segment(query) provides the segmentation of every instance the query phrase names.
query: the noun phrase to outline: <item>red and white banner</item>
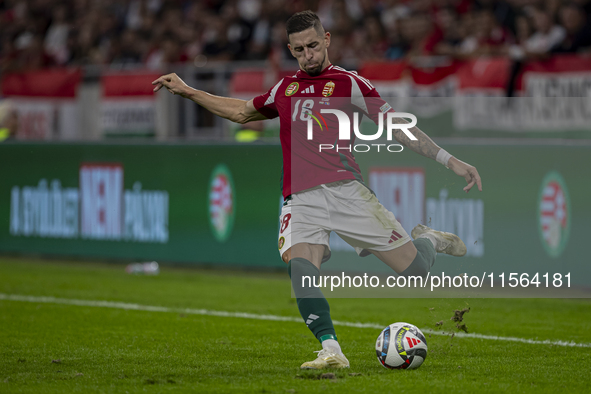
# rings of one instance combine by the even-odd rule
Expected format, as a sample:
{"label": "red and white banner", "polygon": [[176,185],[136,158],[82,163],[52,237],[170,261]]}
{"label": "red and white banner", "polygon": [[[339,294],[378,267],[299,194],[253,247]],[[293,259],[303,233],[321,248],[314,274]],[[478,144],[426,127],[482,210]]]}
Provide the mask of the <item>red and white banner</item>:
{"label": "red and white banner", "polygon": [[[242,99],[247,101],[266,92],[270,89],[284,77],[293,75],[296,70],[285,70],[275,71],[270,69],[250,68],[246,68],[233,71],[229,86],[229,96],[235,98]],[[263,123],[264,129],[279,132],[279,118],[269,120]],[[237,125],[233,122],[227,121],[228,125],[230,129],[238,129]]]}
{"label": "red and white banner", "polygon": [[110,135],[125,134],[131,134],[154,135],[156,130],[156,100],[151,83],[161,75],[153,73],[120,73],[103,75],[101,79],[102,92],[100,120],[100,128],[104,134]]}
{"label": "red and white banner", "polygon": [[[527,62],[516,64],[508,58],[483,58],[434,67],[418,67],[405,62],[367,63],[360,68],[360,74],[369,79],[384,98],[390,99],[392,107],[400,111],[409,111],[421,116],[433,116],[453,109],[454,123],[458,129],[496,129],[518,132],[526,130],[547,131],[589,129],[591,122],[591,58],[574,55],[551,56],[548,60]],[[514,88],[514,97],[507,99],[507,93],[510,83]]]}
{"label": "red and white banner", "polygon": [[[370,80],[383,97],[403,95],[410,97],[446,97],[464,95],[506,96],[507,87],[514,64],[509,58],[481,58],[462,62],[453,62],[446,65],[434,67],[417,67],[402,61],[398,62],[366,63],[359,69],[359,73]],[[552,56],[549,60],[524,62],[517,75],[515,86],[519,96],[556,97],[591,97],[591,58],[574,55]],[[446,84],[455,88],[442,88],[450,79],[457,81],[453,84]]]}
{"label": "red and white banner", "polygon": [[297,70],[286,70],[274,71],[269,69],[251,68],[244,68],[233,71],[229,87],[229,96],[246,100],[249,100],[268,91],[271,88],[284,77],[294,75]]}
{"label": "red and white banner", "polygon": [[17,139],[31,139],[72,138],[77,135],[79,126],[78,107],[76,99],[78,87],[81,79],[81,71],[76,69],[54,69],[40,71],[5,74],[2,79],[2,95],[10,99],[19,116],[19,126],[17,132]]}
{"label": "red and white banner", "polygon": [[510,101],[506,98],[507,87],[511,73],[512,62],[505,58],[482,58],[464,62],[458,69],[457,73],[458,83],[457,90],[455,94],[453,118],[454,126],[459,129],[497,129],[511,131],[518,131],[515,125],[515,114],[510,104],[516,104],[515,98]]}
{"label": "red and white banner", "polygon": [[230,82],[230,97],[238,98],[240,99],[249,100],[256,96],[263,94],[268,90],[268,83],[265,82],[265,70],[261,69],[240,69],[233,72]]}
{"label": "red and white banner", "polygon": [[[506,59],[477,60],[465,63],[458,72],[459,84],[454,115],[454,122],[458,128],[480,128],[489,129],[493,128],[516,132],[527,130],[543,131],[570,130],[589,130],[591,123],[591,59],[574,55],[562,55],[539,61],[525,62],[519,66]],[[512,73],[515,93],[513,98],[505,98]]]}
{"label": "red and white banner", "polygon": [[452,108],[452,101],[444,99],[455,95],[457,81],[455,73],[460,63],[455,62],[448,62],[438,66],[418,67],[404,61],[386,62],[365,63],[359,70],[359,74],[370,80],[383,98],[387,99],[391,106],[398,111],[409,111],[421,116],[433,116]]}
{"label": "red and white banner", "polygon": [[517,86],[524,96],[547,97],[591,97],[591,58],[574,55],[564,55],[551,58],[545,61],[531,62],[525,65],[520,79],[518,81]]}
{"label": "red and white banner", "polygon": [[464,62],[457,68],[458,87],[455,95],[482,96],[506,96],[507,84],[509,80],[511,67],[511,61],[505,58],[483,58]]}

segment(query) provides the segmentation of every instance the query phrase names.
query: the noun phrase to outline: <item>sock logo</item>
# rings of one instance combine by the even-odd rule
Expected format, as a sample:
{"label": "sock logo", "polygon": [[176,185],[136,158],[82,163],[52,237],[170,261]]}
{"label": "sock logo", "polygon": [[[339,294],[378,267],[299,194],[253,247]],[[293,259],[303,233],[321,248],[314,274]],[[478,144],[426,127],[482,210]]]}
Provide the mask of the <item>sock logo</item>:
{"label": "sock logo", "polygon": [[409,348],[411,348],[411,349],[418,344],[422,342],[418,339],[407,337],[406,338],[408,342]]}
{"label": "sock logo", "polygon": [[392,234],[388,243],[391,243],[402,238],[402,236],[394,230],[393,229]]}
{"label": "sock logo", "polygon": [[308,319],[306,321],[306,325],[308,325],[315,321],[315,320],[319,318],[319,316],[314,314],[310,314],[308,317]]}

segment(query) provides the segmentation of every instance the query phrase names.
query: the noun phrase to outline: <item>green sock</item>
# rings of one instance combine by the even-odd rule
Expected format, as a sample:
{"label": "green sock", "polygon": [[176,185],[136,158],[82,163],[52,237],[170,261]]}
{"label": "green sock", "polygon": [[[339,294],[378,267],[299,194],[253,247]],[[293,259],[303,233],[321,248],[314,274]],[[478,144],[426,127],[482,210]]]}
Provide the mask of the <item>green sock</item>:
{"label": "green sock", "polygon": [[[288,264],[288,270],[296,298],[299,311],[307,326],[319,341],[327,339],[336,339],[336,335],[330,314],[329,304],[318,287],[314,286],[319,284],[319,277],[320,271],[309,261],[303,258],[292,258]],[[304,282],[301,281],[304,277]],[[329,335],[333,337],[326,337]]]}
{"label": "green sock", "polygon": [[398,274],[405,277],[412,276],[420,276],[424,278],[426,277],[435,261],[435,258],[437,254],[432,242],[428,239],[424,238],[416,238],[413,242],[417,250],[417,255],[411,264],[402,273]]}

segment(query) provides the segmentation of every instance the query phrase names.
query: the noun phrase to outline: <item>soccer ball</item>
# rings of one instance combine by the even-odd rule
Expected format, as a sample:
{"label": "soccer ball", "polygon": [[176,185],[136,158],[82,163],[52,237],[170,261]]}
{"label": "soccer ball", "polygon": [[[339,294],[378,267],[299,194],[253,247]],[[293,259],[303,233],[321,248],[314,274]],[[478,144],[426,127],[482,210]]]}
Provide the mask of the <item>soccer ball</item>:
{"label": "soccer ball", "polygon": [[385,368],[392,369],[416,369],[423,363],[427,355],[427,345],[425,337],[421,331],[415,326],[411,324],[403,322],[399,322],[390,325],[383,329],[376,341],[376,352],[378,360]]}

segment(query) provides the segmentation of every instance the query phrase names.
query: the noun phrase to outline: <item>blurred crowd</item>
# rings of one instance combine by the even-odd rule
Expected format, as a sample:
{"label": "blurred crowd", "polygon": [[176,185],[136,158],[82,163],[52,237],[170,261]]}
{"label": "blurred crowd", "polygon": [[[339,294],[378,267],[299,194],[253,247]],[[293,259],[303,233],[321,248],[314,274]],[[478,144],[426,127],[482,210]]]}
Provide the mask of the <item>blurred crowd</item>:
{"label": "blurred crowd", "polygon": [[591,0],[270,0],[0,0],[0,72],[69,65],[109,65],[113,67],[143,66],[157,70],[173,63],[193,62],[197,66],[210,61],[289,59],[290,55],[286,47],[285,20],[294,12],[311,9],[318,13],[325,27],[332,35],[330,55],[334,64],[370,60],[391,60],[441,56],[463,59],[481,56],[507,56],[516,60],[542,57],[561,52],[591,52]]}

